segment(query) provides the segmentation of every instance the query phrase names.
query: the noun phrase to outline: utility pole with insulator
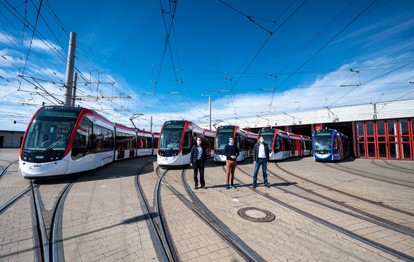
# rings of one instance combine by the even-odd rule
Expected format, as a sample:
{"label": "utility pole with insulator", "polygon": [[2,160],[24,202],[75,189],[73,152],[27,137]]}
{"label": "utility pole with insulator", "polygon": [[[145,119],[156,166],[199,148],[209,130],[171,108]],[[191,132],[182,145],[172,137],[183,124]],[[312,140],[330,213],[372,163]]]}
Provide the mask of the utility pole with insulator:
{"label": "utility pole with insulator", "polygon": [[68,53],[67,66],[66,73],[65,88],[66,86],[65,105],[67,106],[71,106],[72,104],[72,92],[74,76],[74,62],[76,46],[76,33],[74,32],[70,32],[70,35]]}

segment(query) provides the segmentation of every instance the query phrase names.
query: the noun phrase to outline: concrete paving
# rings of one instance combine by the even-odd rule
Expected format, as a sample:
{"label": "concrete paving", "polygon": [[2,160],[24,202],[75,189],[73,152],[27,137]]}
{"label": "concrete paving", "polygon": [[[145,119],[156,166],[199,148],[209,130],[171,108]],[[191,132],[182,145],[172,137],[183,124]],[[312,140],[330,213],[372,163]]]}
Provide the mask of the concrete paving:
{"label": "concrete paving", "polygon": [[[397,258],[328,227],[274,201],[270,197],[387,246],[414,257],[414,237],[376,226],[356,218],[357,212],[340,204],[345,204],[413,230],[414,188],[409,186],[414,180],[414,161],[401,161],[358,159],[338,163],[342,169],[336,169],[307,157],[268,164],[270,189],[260,184],[256,192],[250,188],[254,168],[251,158],[239,164],[236,170],[236,189],[225,190],[225,174],[221,166],[209,161],[205,170],[206,189],[192,189],[205,206],[233,233],[255,252],[267,261],[399,261]],[[149,261],[160,260],[157,254],[136,190],[136,172],[143,167],[139,180],[149,203],[153,206],[154,188],[157,178],[155,157],[142,157],[114,163],[99,169],[83,174],[71,188],[64,202],[60,239],[63,249],[63,260],[68,261]],[[173,192],[166,187],[165,182],[174,187],[181,195],[190,200],[181,182],[181,170],[171,170],[166,174],[161,191],[163,210],[179,259],[183,261],[243,261],[242,257],[193,212],[186,207]],[[28,194],[0,214],[0,261],[32,261],[37,259],[38,243],[33,232],[34,225],[30,195]],[[28,186],[28,181],[17,175],[17,165],[12,165],[0,180],[0,205]],[[237,212],[243,207],[256,207],[272,212],[276,217],[272,222],[254,222],[240,217]],[[63,187],[62,183],[51,183],[49,188],[45,184],[41,193],[45,208],[52,209],[56,194]],[[378,175],[408,186],[392,184],[351,173],[351,169]],[[0,151],[0,164],[17,159],[18,150]],[[347,211],[348,215],[299,197],[295,193]],[[193,186],[193,171],[189,167],[184,173],[189,185]],[[339,201],[334,204],[312,192]],[[260,212],[250,212],[250,216],[260,216]],[[259,180],[263,181],[260,169]],[[370,200],[376,203],[370,203],[364,200]],[[402,213],[397,210],[407,211]]]}

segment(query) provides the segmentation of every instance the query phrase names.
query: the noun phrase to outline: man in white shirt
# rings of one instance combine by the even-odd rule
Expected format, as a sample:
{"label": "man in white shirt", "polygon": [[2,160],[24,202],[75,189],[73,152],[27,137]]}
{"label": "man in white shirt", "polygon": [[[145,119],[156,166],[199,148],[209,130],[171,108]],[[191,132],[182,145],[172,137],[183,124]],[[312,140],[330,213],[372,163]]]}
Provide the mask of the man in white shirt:
{"label": "man in white shirt", "polygon": [[253,179],[253,183],[252,187],[255,188],[257,187],[257,176],[260,166],[262,166],[264,184],[266,187],[270,187],[269,183],[268,182],[266,170],[267,170],[267,163],[269,160],[269,149],[268,145],[264,141],[263,135],[259,137],[259,142],[255,144],[253,154],[253,159],[255,166]]}

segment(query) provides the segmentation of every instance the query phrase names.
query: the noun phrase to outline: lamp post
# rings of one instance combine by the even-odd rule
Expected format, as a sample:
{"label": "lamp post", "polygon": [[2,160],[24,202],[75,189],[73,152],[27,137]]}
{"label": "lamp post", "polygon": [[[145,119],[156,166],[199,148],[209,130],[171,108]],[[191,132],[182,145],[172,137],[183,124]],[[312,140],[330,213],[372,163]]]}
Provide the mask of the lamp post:
{"label": "lamp post", "polygon": [[230,92],[232,91],[230,90],[216,90],[216,91],[209,95],[201,94],[201,96],[208,96],[209,112],[209,130],[211,130],[211,121],[212,111],[212,107],[211,96],[212,96],[217,93]]}

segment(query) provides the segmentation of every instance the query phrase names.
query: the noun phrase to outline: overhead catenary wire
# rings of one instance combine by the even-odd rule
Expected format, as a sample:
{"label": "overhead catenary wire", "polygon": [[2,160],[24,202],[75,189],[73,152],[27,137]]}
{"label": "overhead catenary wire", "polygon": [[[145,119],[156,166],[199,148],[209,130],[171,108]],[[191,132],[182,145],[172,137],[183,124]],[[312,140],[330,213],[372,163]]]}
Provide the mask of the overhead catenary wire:
{"label": "overhead catenary wire", "polygon": [[[51,34],[59,44],[60,48],[56,49],[56,46],[52,45],[47,39],[43,33],[42,33],[36,28],[28,21],[26,16],[21,15],[16,9],[12,7],[10,3],[5,2],[1,4],[19,21],[24,25],[24,28],[28,28],[32,29],[32,32],[35,32],[35,35],[40,36],[40,41],[59,57],[61,58],[62,62],[66,62],[66,54],[63,53],[65,49],[56,33],[52,29],[49,22],[44,16],[44,14],[40,13],[39,20],[45,23],[45,25]],[[69,34],[66,30],[63,24],[57,16],[48,2],[45,0],[44,1],[46,8],[48,14],[53,14],[54,19],[58,22],[59,26],[59,32],[65,32],[67,36]],[[75,68],[79,75],[81,79],[87,80],[87,78],[83,76],[83,72],[79,70],[79,69],[76,65]],[[39,62],[44,60],[38,59],[36,64],[33,64],[33,66],[38,68],[40,73],[43,69],[39,67]],[[62,82],[61,79],[58,81],[53,79],[49,79],[49,82]],[[97,94],[102,94],[101,90],[97,89]],[[31,77],[29,74],[25,77]],[[55,72],[52,73],[57,76]],[[83,91],[77,90],[81,93]],[[30,2],[34,5],[33,1]],[[114,104],[114,108],[116,107]]]}
{"label": "overhead catenary wire", "polygon": [[406,66],[414,63],[414,61],[412,61],[408,63],[394,69],[390,71],[384,73],[369,80],[360,84],[361,85],[356,85],[349,91],[336,100],[332,103],[331,102],[330,107],[335,104],[343,98],[347,96],[349,94],[355,90],[359,87],[366,84],[367,83],[371,82],[384,76],[392,73]]}
{"label": "overhead catenary wire", "polygon": [[[253,63],[272,37],[284,24],[288,21],[305,5],[308,0],[304,0],[290,15],[286,18],[273,30],[271,32],[266,38],[262,44],[257,51],[255,51],[253,56],[250,60],[247,65],[231,87],[230,91],[232,92],[234,87],[235,87]],[[236,115],[236,113],[233,96],[230,92],[230,95],[232,99],[232,103],[233,107],[234,115]]]}
{"label": "overhead catenary wire", "polygon": [[[27,52],[26,57],[21,74],[24,75],[27,64],[29,57],[32,45],[32,41],[33,41],[37,26],[38,20],[40,13],[43,1],[44,0],[40,0],[39,2],[39,6],[38,6],[36,18],[35,23],[31,37],[31,39],[29,43],[29,47]],[[20,89],[21,83],[21,82],[20,82],[19,87]]]}
{"label": "overhead catenary wire", "polygon": [[343,27],[339,31],[314,53],[291,74],[279,85],[281,86],[285,83],[295,74],[301,69],[324,49],[334,40],[350,26],[368,10],[372,7],[377,0],[374,0],[356,16]]}

